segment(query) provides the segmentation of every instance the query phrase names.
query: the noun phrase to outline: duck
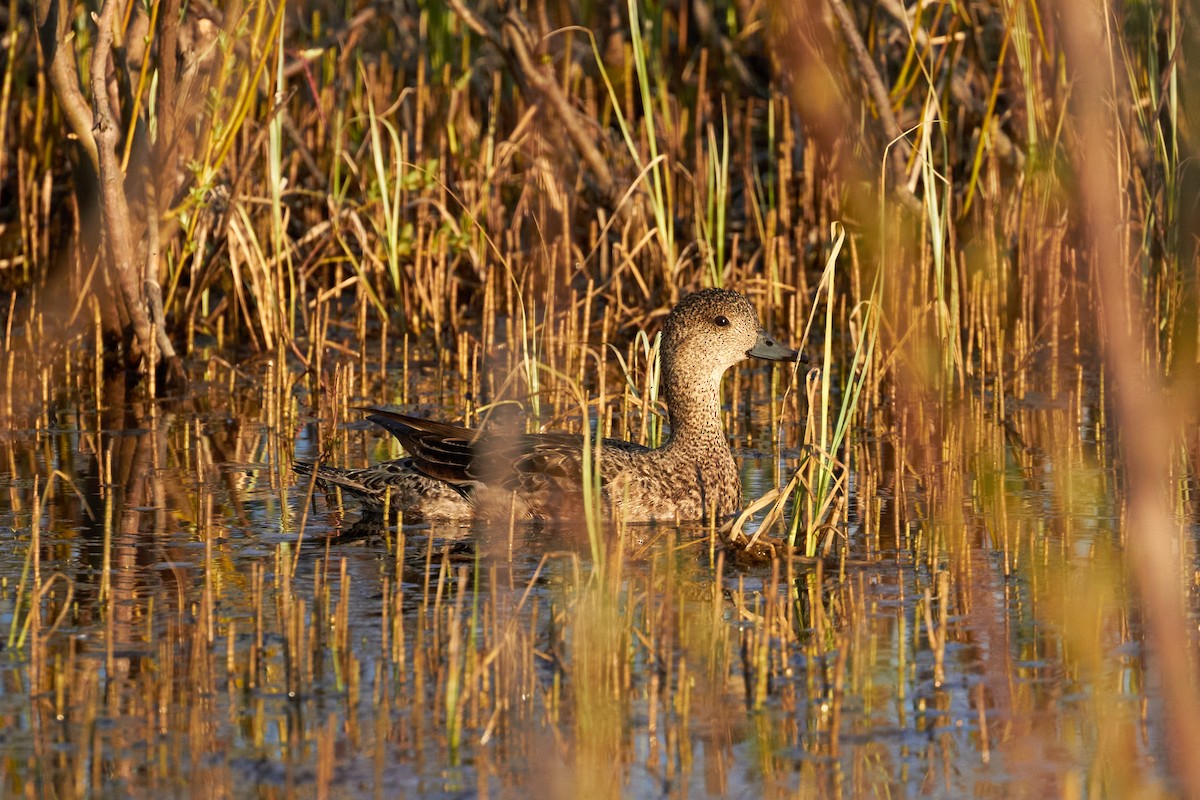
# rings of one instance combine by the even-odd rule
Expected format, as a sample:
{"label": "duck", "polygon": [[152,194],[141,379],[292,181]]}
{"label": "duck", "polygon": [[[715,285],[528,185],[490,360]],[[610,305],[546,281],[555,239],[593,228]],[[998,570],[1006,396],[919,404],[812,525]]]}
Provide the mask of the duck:
{"label": "duck", "polygon": [[[720,391],[722,376],[733,365],[750,358],[776,362],[807,362],[804,354],[783,344],[763,329],[751,301],[738,292],[712,287],[685,296],[670,312],[662,327],[660,347],[660,384],[670,427],[669,435],[657,449],[618,439],[602,439],[597,466],[605,513],[632,522],[712,520],[728,517],[741,507],[742,489],[736,463],[722,425]],[[571,515],[582,508],[585,440],[581,435],[557,432],[519,433],[504,425],[472,428],[371,407],[366,418],[396,437],[409,455],[360,469],[345,469],[309,462],[294,462],[294,471],[315,480],[322,488],[339,487],[357,498],[368,513],[390,507],[401,511],[405,520],[467,520],[479,517],[549,521]]]}

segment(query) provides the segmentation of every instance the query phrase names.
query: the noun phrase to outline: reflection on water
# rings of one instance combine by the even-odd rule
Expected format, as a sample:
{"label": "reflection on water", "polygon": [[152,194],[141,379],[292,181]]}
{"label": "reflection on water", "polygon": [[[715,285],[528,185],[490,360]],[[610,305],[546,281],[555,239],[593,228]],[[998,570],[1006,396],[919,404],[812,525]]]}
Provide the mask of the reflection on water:
{"label": "reflection on water", "polygon": [[[8,431],[0,441],[6,474],[0,479],[0,620],[8,657],[0,660],[5,789],[32,796],[314,796],[857,796],[1028,797],[1162,790],[1158,694],[1143,669],[1142,632],[1128,597],[1108,464],[1053,442],[1082,430],[1063,423],[1069,409],[1023,409],[1024,448],[981,437],[973,475],[915,475],[882,437],[862,443],[851,528],[822,563],[794,560],[753,568],[729,566],[706,531],[615,525],[602,572],[595,575],[583,526],[393,526],[281,483],[293,441],[301,458],[318,455],[311,427],[285,428],[250,385],[207,403],[149,409],[121,399],[101,415],[63,412],[48,429]],[[798,455],[747,449],[742,474],[750,497],[780,483]],[[388,442],[366,430],[346,434],[376,458],[394,455]]]}

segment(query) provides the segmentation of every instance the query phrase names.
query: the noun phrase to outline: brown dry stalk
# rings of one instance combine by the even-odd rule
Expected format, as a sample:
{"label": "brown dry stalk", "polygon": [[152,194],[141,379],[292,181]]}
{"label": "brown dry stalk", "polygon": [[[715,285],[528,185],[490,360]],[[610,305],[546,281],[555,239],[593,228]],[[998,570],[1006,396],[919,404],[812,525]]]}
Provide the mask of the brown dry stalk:
{"label": "brown dry stalk", "polygon": [[1190,660],[1192,633],[1186,621],[1178,557],[1172,554],[1180,531],[1167,508],[1165,499],[1174,449],[1159,376],[1147,365],[1144,321],[1153,315],[1138,302],[1120,233],[1132,224],[1122,216],[1118,201],[1124,189],[1120,181],[1113,144],[1120,141],[1113,109],[1129,104],[1128,98],[1112,98],[1108,76],[1124,70],[1113,63],[1114,49],[1106,34],[1106,3],[1059,0],[1064,46],[1073,77],[1078,110],[1073,113],[1077,143],[1075,157],[1089,249],[1099,279],[1105,356],[1111,374],[1128,490],[1129,552],[1145,612],[1143,616],[1162,683],[1170,760],[1186,796],[1200,797],[1200,717],[1195,712],[1200,702]]}

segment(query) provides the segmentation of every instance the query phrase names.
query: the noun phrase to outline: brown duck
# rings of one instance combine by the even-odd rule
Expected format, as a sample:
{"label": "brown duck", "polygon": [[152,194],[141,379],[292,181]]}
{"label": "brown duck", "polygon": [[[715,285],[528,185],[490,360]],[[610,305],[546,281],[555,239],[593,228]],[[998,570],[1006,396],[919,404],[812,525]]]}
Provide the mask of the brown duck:
{"label": "brown duck", "polygon": [[[661,447],[653,449],[622,440],[604,439],[600,449],[599,474],[607,512],[631,521],[702,519],[714,512],[719,518],[737,511],[742,499],[737,467],[720,422],[720,381],[727,368],[749,357],[790,362],[807,360],[797,351],[778,343],[761,327],[751,303],[738,292],[709,288],[686,297],[673,309],[663,325],[661,346],[661,384],[671,426],[669,437]],[[295,471],[308,476],[316,466],[316,480],[327,486],[338,486],[358,497],[369,509],[381,509],[386,498],[408,518],[454,519],[516,515],[517,519],[552,519],[570,516],[578,510],[582,493],[583,437],[568,433],[512,434],[498,428],[473,429],[371,408],[369,419],[395,435],[410,456],[361,469],[349,470],[296,462]]]}

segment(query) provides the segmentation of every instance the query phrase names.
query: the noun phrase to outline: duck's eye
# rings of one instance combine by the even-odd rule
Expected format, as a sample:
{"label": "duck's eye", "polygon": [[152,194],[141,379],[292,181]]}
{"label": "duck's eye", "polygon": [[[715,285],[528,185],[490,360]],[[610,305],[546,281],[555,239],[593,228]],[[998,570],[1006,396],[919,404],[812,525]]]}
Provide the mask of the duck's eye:
{"label": "duck's eye", "polygon": [[720,327],[728,327],[730,323],[729,319],[723,315],[718,315],[714,320],[714,324]]}

